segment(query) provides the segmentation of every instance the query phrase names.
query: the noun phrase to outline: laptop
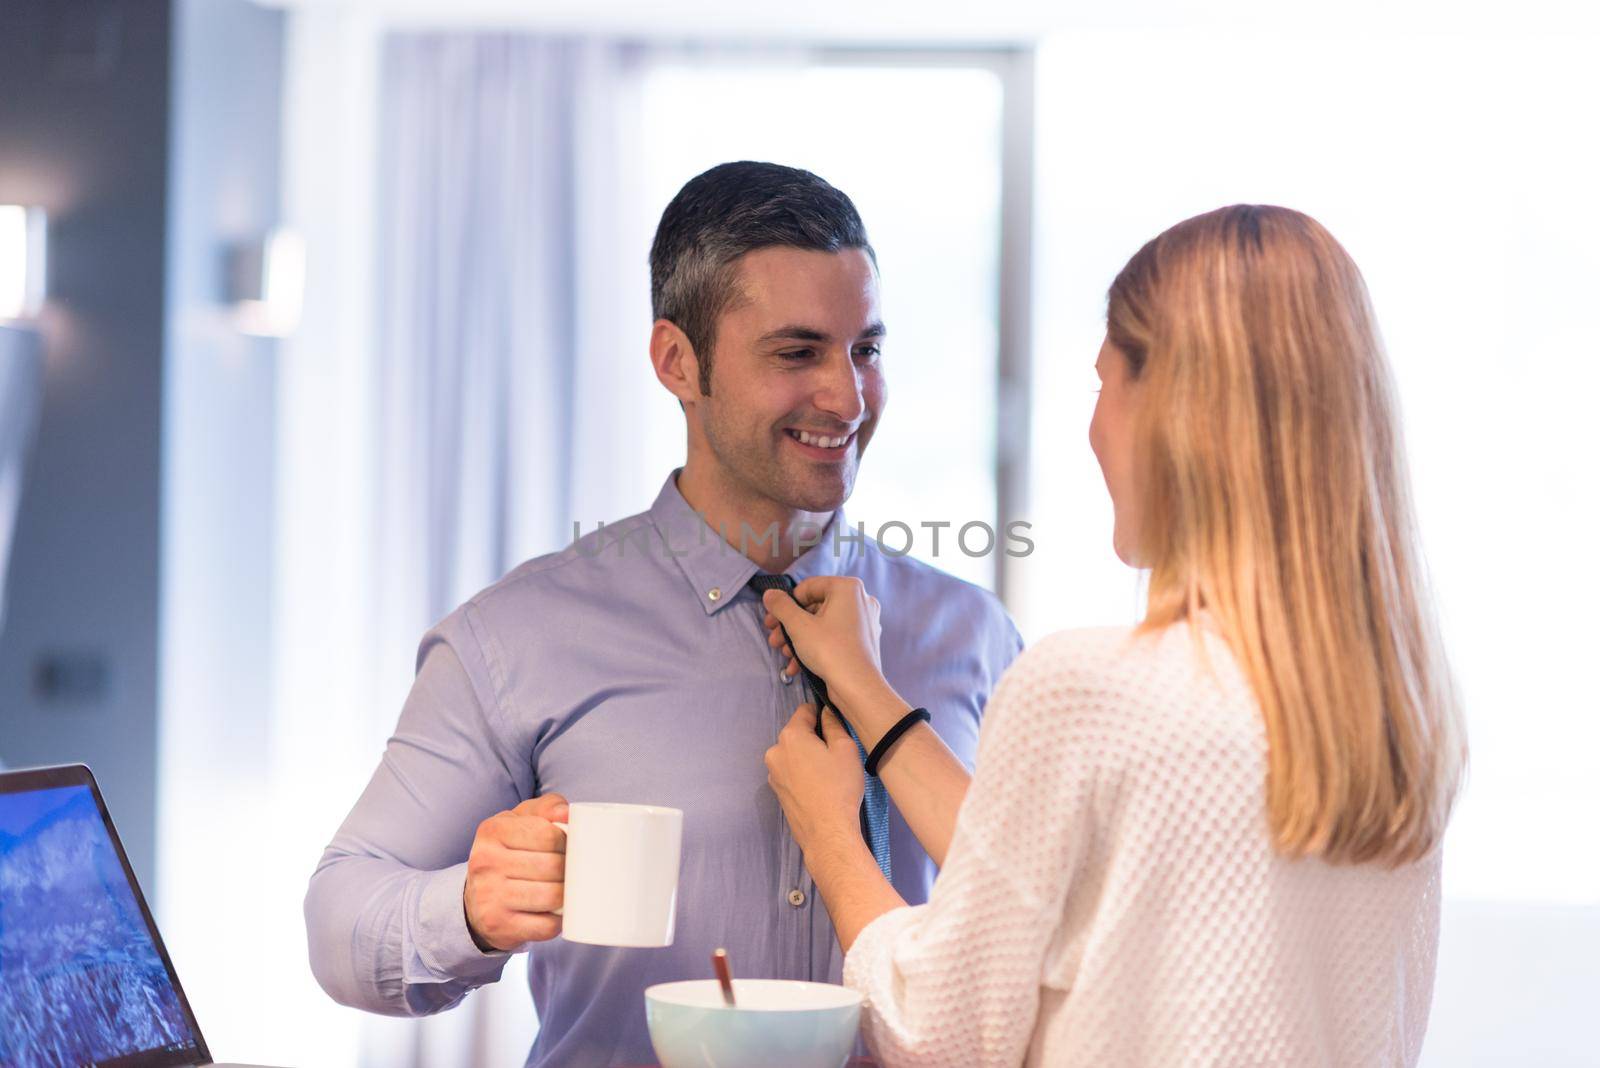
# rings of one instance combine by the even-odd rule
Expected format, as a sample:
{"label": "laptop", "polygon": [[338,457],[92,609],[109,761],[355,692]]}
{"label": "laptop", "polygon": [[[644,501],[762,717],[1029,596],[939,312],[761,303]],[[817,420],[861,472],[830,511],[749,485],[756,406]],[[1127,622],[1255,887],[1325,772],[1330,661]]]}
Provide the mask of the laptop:
{"label": "laptop", "polygon": [[0,773],[0,1064],[10,1068],[185,1068],[214,1064],[90,770],[81,764]]}

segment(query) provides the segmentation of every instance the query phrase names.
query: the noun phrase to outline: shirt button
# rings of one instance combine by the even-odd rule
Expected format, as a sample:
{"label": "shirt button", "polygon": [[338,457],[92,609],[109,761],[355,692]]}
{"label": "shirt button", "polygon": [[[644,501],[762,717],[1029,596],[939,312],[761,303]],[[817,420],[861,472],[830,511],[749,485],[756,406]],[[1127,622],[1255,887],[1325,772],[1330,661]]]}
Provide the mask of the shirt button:
{"label": "shirt button", "polygon": [[722,595],[721,587],[712,587],[707,594],[708,599],[714,602],[719,601]]}
{"label": "shirt button", "polygon": [[806,901],[806,894],[801,890],[797,888],[791,890],[787,896],[788,902],[793,906],[797,908],[802,907]]}

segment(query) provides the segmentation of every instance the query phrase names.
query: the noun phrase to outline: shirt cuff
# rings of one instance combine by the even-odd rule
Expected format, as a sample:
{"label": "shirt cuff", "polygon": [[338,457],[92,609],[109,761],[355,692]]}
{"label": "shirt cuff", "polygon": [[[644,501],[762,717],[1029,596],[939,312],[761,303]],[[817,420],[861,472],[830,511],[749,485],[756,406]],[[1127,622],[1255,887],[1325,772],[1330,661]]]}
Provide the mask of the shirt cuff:
{"label": "shirt cuff", "polygon": [[406,955],[406,981],[412,983],[447,982],[456,980],[497,978],[511,954],[504,952],[485,953],[478,948],[467,929],[464,905],[466,866],[465,861],[450,868],[428,873],[422,877],[408,926],[410,930]]}

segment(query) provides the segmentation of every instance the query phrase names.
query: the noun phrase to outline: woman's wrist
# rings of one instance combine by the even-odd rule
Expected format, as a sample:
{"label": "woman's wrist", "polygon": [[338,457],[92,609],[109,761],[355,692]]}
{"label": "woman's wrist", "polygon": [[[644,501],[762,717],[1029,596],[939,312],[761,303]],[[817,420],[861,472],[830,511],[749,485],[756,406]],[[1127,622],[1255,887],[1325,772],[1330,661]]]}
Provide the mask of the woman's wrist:
{"label": "woman's wrist", "polygon": [[852,821],[852,826],[816,834],[808,841],[801,844],[806,866],[819,887],[830,884],[837,878],[851,872],[868,868],[877,871],[877,862],[860,831],[859,826]]}
{"label": "woman's wrist", "polygon": [[838,708],[854,729],[862,745],[870,752],[880,739],[913,707],[902,698],[881,675],[858,688],[845,687],[836,697]]}
{"label": "woman's wrist", "polygon": [[883,914],[906,904],[883,874],[857,827],[848,834],[833,836],[813,844],[805,853],[805,864],[832,920],[841,948],[848,953],[862,929]]}

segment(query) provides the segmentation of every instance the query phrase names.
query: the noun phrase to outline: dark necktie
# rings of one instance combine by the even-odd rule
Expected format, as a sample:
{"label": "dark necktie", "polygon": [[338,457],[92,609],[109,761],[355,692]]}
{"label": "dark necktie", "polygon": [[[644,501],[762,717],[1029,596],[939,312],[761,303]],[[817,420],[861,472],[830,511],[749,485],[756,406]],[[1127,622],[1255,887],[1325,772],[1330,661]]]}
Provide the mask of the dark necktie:
{"label": "dark necktie", "polygon": [[[880,778],[866,775],[865,789],[860,814],[862,832],[885,878],[892,878],[889,839],[887,791]],[[867,754],[854,730],[830,702],[825,681],[804,664],[796,654],[795,660],[819,714],[818,727],[821,734],[821,717],[831,709],[840,719],[855,742],[864,766]],[[793,597],[794,579],[785,573],[777,575],[758,573],[749,580],[748,586],[759,595],[770,589],[780,589]],[[786,629],[783,636],[788,641]]]}

